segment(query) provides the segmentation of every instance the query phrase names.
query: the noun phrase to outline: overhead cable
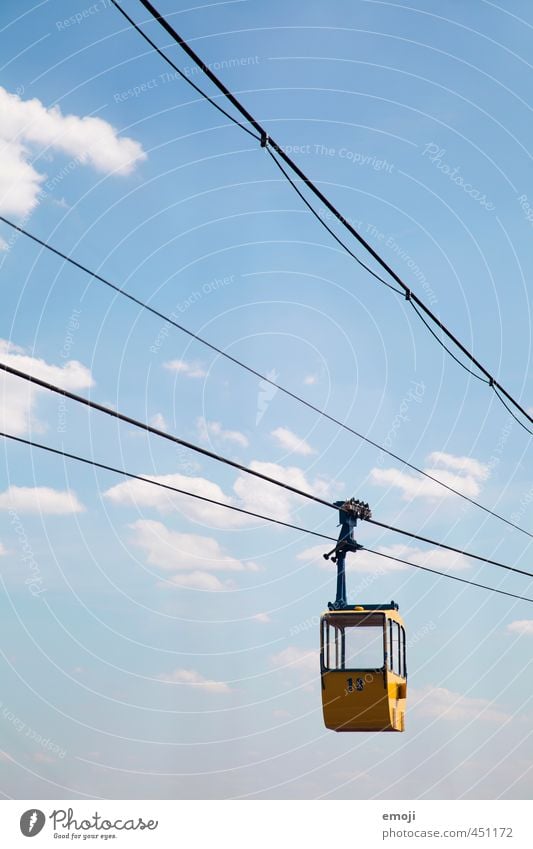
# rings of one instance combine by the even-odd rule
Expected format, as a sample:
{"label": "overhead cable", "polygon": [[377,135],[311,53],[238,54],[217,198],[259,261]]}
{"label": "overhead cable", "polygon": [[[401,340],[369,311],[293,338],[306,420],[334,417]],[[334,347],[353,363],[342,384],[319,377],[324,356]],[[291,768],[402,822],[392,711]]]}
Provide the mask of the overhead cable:
{"label": "overhead cable", "polygon": [[[254,512],[214,499],[209,498],[174,486],[103,463],[31,440],[0,431],[0,437],[7,439],[75,461],[133,479],[182,495],[196,499],[253,517],[274,524],[289,528],[305,534],[337,542],[336,538],[305,528]],[[454,580],[493,592],[528,602],[533,603],[532,599],[475,582],[433,569],[381,552],[363,546],[363,550],[380,557],[395,561],[436,575]]]}
{"label": "overhead cable", "polygon": [[150,305],[73,258],[4,216],[0,214],[0,220],[12,228],[119,294],[167,323],[229,361],[307,407],[309,409],[370,445],[452,493],[529,537],[533,538],[532,533],[431,474],[371,439],[282,385],[222,349]]}
{"label": "overhead cable", "polygon": [[[251,114],[203,61],[183,38],[157,10],[149,0],[139,0],[145,9],[158,21],[163,28],[197,65],[202,71],[249,123],[260,137],[261,147],[270,147],[278,154],[314,195],[320,199],[334,216],[366,250],[372,257],[392,278],[400,286],[411,305],[417,305],[425,314],[484,375],[490,387],[502,394],[529,422],[533,423],[533,417],[478,360],[468,349],[424,303],[365,239],[274,139],[268,134],[264,128]],[[139,34],[148,41],[153,44],[140,27],[132,22]],[[125,14],[117,0],[110,0],[121,13]],[[169,63],[168,57],[157,47],[158,53]],[[496,396],[501,400],[500,393]]]}
{"label": "overhead cable", "polygon": [[[94,409],[176,444],[180,445],[202,455],[252,476],[260,479],[321,505],[338,511],[338,505],[239,463],[224,456],[122,413],[117,410],[98,403],[28,373],[15,368],[5,363],[0,362],[0,370],[23,379],[31,383],[75,401],[89,408]],[[424,541],[451,551],[523,574],[533,578],[533,572],[527,572],[465,551],[460,549],[456,549],[425,537]],[[417,538],[417,536],[407,531],[398,531],[403,534]],[[382,525],[385,529],[397,531],[393,526]],[[380,525],[378,521],[366,519],[376,525]]]}

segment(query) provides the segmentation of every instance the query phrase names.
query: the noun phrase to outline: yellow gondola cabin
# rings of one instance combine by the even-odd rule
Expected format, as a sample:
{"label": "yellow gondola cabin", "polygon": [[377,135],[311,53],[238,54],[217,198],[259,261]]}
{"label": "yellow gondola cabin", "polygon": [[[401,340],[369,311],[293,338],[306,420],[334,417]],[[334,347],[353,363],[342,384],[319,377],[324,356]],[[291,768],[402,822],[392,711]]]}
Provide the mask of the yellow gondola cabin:
{"label": "yellow gondola cabin", "polygon": [[398,605],[393,602],[389,605],[363,605],[328,611],[321,616],[321,649],[320,656],[323,714],[326,727],[339,732],[404,731],[407,687],[406,650],[404,623],[398,611]]}

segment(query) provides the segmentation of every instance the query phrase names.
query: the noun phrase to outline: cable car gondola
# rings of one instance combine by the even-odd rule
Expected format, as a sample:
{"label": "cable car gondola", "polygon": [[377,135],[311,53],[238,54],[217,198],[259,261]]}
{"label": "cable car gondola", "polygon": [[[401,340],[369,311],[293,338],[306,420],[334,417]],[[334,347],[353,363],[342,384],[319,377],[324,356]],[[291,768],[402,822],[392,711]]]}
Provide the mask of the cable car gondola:
{"label": "cable car gondola", "polygon": [[335,550],[323,556],[337,563],[337,595],[335,603],[330,603],[320,622],[320,665],[323,713],[325,726],[338,732],[404,731],[407,689],[406,644],[404,623],[396,603],[367,605],[348,605],[346,598],[345,559],[347,552],[363,548],[353,539],[357,518],[369,518],[371,514],[367,504],[352,500],[338,503],[341,530]]}

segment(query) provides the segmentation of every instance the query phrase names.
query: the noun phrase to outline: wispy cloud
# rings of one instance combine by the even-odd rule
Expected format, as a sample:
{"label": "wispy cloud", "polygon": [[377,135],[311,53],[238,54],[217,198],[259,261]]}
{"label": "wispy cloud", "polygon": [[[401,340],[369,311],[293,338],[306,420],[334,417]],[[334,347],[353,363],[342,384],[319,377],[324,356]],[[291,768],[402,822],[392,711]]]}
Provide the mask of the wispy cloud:
{"label": "wispy cloud", "polygon": [[228,684],[224,682],[206,679],[198,671],[191,669],[178,668],[168,673],[162,673],[156,677],[161,681],[170,684],[181,684],[207,692],[216,693],[230,693],[231,689]]}
{"label": "wispy cloud", "polygon": [[316,453],[312,448],[307,441],[299,437],[289,429],[285,427],[278,427],[270,433],[283,449],[289,452],[306,456]]}
{"label": "wispy cloud", "polygon": [[202,378],[206,376],[206,372],[203,366],[199,363],[195,361],[194,362],[190,362],[180,359],[175,359],[164,363],[164,367],[167,369],[191,378]]}
{"label": "wispy cloud", "polygon": [[317,650],[304,650],[294,646],[287,646],[285,649],[271,656],[270,661],[271,665],[279,669],[287,670],[298,673],[307,677],[312,674],[317,672],[319,663]]}
{"label": "wispy cloud", "polygon": [[[489,475],[489,467],[472,458],[458,457],[442,452],[434,452],[428,456],[428,462],[435,464],[424,468],[425,472],[450,487],[470,497],[476,497],[480,491],[480,482],[486,480]],[[443,498],[453,495],[450,491],[425,477],[409,474],[394,468],[382,469],[374,467],[371,471],[371,480],[378,485],[400,489],[405,500],[421,497],[432,499]]]}
{"label": "wispy cloud", "polygon": [[[388,546],[377,546],[375,550],[381,554],[412,562],[418,565],[442,571],[460,571],[470,566],[468,559],[462,555],[436,549],[425,550],[399,543]],[[347,558],[347,571],[358,573],[382,574],[408,570],[411,566],[383,557],[379,557],[363,549]],[[324,545],[316,545],[305,549],[296,556],[298,560],[311,562],[315,561],[321,568],[328,569],[334,568],[334,564],[324,559],[323,555],[328,546],[326,542]]]}
{"label": "wispy cloud", "polygon": [[304,385],[314,385],[319,382],[318,381],[318,375],[314,374],[310,374],[305,377],[303,381]]}
{"label": "wispy cloud", "polygon": [[12,485],[4,492],[0,493],[0,510],[13,510],[19,513],[32,513],[54,515],[62,515],[83,512],[85,509],[78,499],[75,493],[71,490],[61,491],[46,487],[21,487]]}
{"label": "wispy cloud", "polygon": [[[37,398],[41,396],[44,391],[33,385],[16,377],[2,372],[0,376],[0,428],[16,435],[24,434],[31,429],[38,432],[45,431],[45,426],[33,414]],[[92,387],[94,383],[90,370],[76,360],[67,361],[63,366],[52,365],[41,359],[28,355],[24,349],[0,338],[0,353],[3,363],[69,390],[77,390]]]}
{"label": "wispy cloud", "polygon": [[479,480],[486,480],[489,475],[489,467],[474,458],[458,456],[443,452],[435,451],[430,454],[428,458],[428,463],[440,466],[444,466],[450,469],[458,471]]}
{"label": "wispy cloud", "polygon": [[[285,520],[291,515],[295,503],[301,504],[301,499],[287,491],[283,490],[278,486],[259,480],[252,481],[249,475],[241,474],[237,479],[233,487],[240,500],[243,507],[249,510]],[[250,468],[295,487],[312,493],[321,497],[328,497],[334,483],[323,478],[308,479],[303,470],[298,467],[292,466],[286,467],[280,464],[257,461],[252,461]]]}
{"label": "wispy cloud", "polygon": [[271,622],[271,618],[268,614],[264,612],[261,612],[256,614],[251,617],[253,620],[261,623],[266,624]]}
{"label": "wispy cloud", "polygon": [[220,422],[212,421],[208,421],[203,417],[197,418],[197,426],[200,439],[207,441],[212,437],[218,438],[223,441],[234,443],[246,448],[249,444],[249,440],[244,434],[239,431],[234,430],[224,429]]}
{"label": "wispy cloud", "polygon": [[154,427],[160,430],[167,432],[168,430],[168,426],[165,418],[162,413],[159,412],[152,416],[150,420],[150,424]]}
{"label": "wispy cloud", "polygon": [[37,204],[42,185],[47,175],[37,170],[34,164],[36,152],[57,152],[71,156],[77,164],[90,166],[103,173],[129,174],[140,161],[146,159],[146,155],[139,143],[128,137],[120,137],[117,130],[108,122],[97,117],[63,115],[58,106],[47,108],[38,99],[24,100],[0,86],[0,142],[2,146],[2,155],[0,163],[0,211],[6,214],[25,215],[31,212]]}
{"label": "wispy cloud", "polygon": [[229,555],[215,539],[201,535],[180,533],[171,530],[160,522],[149,520],[138,520],[129,526],[133,532],[132,542],[144,552],[147,562],[168,574],[168,580],[178,586],[184,586],[197,589],[214,590],[225,589],[228,585],[219,579],[217,573],[233,573],[257,571],[259,567],[253,562],[240,560]]}
{"label": "wispy cloud", "polygon": [[270,665],[281,672],[285,679],[295,678],[300,682],[305,691],[311,692],[316,689],[319,673],[319,657],[318,650],[305,650],[293,645],[290,645],[281,651],[271,656],[270,661]]}
{"label": "wispy cloud", "polygon": [[448,721],[467,721],[471,720],[491,722],[503,722],[509,719],[508,715],[493,705],[492,701],[487,699],[469,697],[442,687],[428,685],[418,690],[411,688],[409,692],[409,698],[413,709],[420,715],[425,717]]}
{"label": "wispy cloud", "polygon": [[[236,478],[231,495],[224,492],[219,485],[208,479],[175,473],[166,475],[142,475],[153,481],[178,488],[218,502],[253,512],[287,520],[296,504],[301,503],[298,497],[269,483],[251,479],[249,475],[242,473]],[[256,518],[212,504],[167,490],[163,487],[154,487],[140,481],[130,480],[111,487],[103,494],[107,499],[118,505],[153,508],[165,514],[177,511],[191,520],[216,528],[238,528],[258,523]],[[294,467],[285,467],[278,464],[253,461],[249,467],[291,485],[324,497],[328,496],[333,483],[320,478],[309,480],[301,469]]]}
{"label": "wispy cloud", "polygon": [[[229,581],[223,581],[215,575],[211,573],[198,570],[185,573],[179,573],[168,577],[168,582],[180,588],[185,588],[213,592],[225,591],[232,588]],[[165,582],[161,582],[157,585],[162,588],[166,586]]]}
{"label": "wispy cloud", "polygon": [[531,636],[533,637],[533,620],[516,620],[511,623],[507,626],[507,630],[511,633],[520,635]]}
{"label": "wispy cloud", "polygon": [[[137,508],[150,507],[164,514],[178,512],[191,520],[207,526],[222,528],[238,528],[258,521],[243,514],[212,504],[167,490],[163,487],[157,487],[135,480],[130,480],[111,487],[103,494],[108,500],[118,505],[133,506]],[[203,477],[193,477],[174,473],[166,475],[142,475],[153,481],[187,491],[223,504],[237,505],[237,500],[226,494],[219,485]]]}

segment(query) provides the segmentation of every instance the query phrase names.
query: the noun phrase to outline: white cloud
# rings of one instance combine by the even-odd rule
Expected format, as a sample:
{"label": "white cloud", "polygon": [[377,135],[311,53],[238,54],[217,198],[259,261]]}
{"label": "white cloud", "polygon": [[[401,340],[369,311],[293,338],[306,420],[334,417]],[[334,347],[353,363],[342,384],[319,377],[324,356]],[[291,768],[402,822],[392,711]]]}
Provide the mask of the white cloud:
{"label": "white cloud", "polygon": [[[286,520],[290,516],[294,504],[302,502],[298,497],[273,485],[257,479],[253,480],[245,473],[239,474],[233,485],[234,496],[226,494],[219,485],[203,477],[194,477],[175,473],[166,475],[143,475],[151,480],[191,492],[206,498],[253,512]],[[258,523],[256,518],[167,490],[162,487],[154,487],[135,479],[114,486],[105,492],[104,496],[117,505],[154,508],[164,514],[178,511],[188,519],[216,528],[238,528]],[[322,497],[328,497],[330,484],[319,478],[310,482],[302,470],[296,467],[284,467],[278,464],[253,461],[250,468]]]}
{"label": "white cloud", "polygon": [[83,512],[85,508],[79,501],[75,493],[71,490],[61,491],[46,487],[28,487],[10,486],[6,491],[0,494],[0,510],[13,510],[19,513],[35,513],[53,515],[60,515]]}
{"label": "white cloud", "polygon": [[304,379],[304,385],[315,385],[318,381],[318,376],[314,374],[309,374],[311,375],[307,375]]}
{"label": "white cloud", "polygon": [[169,580],[179,586],[186,586],[198,589],[219,590],[228,586],[223,584],[214,573],[234,573],[248,571],[257,571],[259,567],[253,562],[239,560],[227,554],[215,539],[201,535],[181,533],[169,530],[163,523],[150,520],[138,520],[129,526],[133,531],[133,543],[144,551],[148,563],[170,574]]}
{"label": "white cloud", "polygon": [[206,691],[216,693],[228,693],[232,691],[227,683],[207,679],[195,670],[179,668],[169,673],[163,673],[157,676],[160,681],[167,683],[182,684]]}
{"label": "white cloud", "polygon": [[[187,518],[207,526],[222,528],[238,528],[257,521],[253,518],[225,508],[167,490],[162,487],[157,487],[135,480],[130,480],[114,486],[105,492],[104,496],[115,504],[142,507],[150,507],[164,514],[179,512]],[[192,477],[175,473],[166,475],[143,475],[151,480],[191,492],[224,504],[237,504],[236,500],[225,494],[218,484],[201,477]]]}
{"label": "white cloud", "polygon": [[182,374],[190,378],[202,378],[206,376],[206,372],[202,365],[196,361],[190,362],[180,359],[176,359],[164,363],[164,367],[169,370]]}
{"label": "white cloud", "polygon": [[[442,452],[434,452],[427,457],[429,462],[446,468],[425,467],[424,472],[441,481],[448,486],[472,498],[477,496],[480,491],[480,481],[486,480],[489,475],[489,467],[472,458],[458,457]],[[371,480],[378,485],[393,487],[400,489],[405,500],[421,497],[433,499],[447,497],[453,495],[450,491],[427,478],[406,473],[394,468],[381,469],[374,467],[371,471]]]}
{"label": "white cloud", "polygon": [[299,437],[286,427],[279,427],[271,432],[271,434],[283,449],[290,452],[306,456],[316,453],[312,448],[307,441]]}
{"label": "white cloud", "polygon": [[64,197],[59,198],[61,199],[54,200],[52,201],[54,205],[60,208],[66,209],[70,209],[71,208]]}
{"label": "white cloud", "polygon": [[[348,556],[346,562],[347,571],[354,573],[384,574],[390,572],[406,570],[410,567],[397,562],[378,557],[368,552],[362,550]],[[324,560],[323,554],[334,546],[327,541],[323,543],[305,549],[296,556],[299,561],[314,562],[321,568],[328,570],[335,569],[336,565],[330,560]],[[398,557],[405,556],[407,546],[397,545],[396,546],[380,547],[375,549]]]}
{"label": "white cloud", "polygon": [[[418,565],[441,571],[454,572],[469,568],[470,564],[467,558],[462,555],[438,549],[425,550],[399,543],[394,545],[386,546],[378,546],[376,549],[379,553],[411,562]],[[384,572],[409,569],[410,567],[402,563],[382,557],[377,556],[362,550],[351,558],[352,564],[348,568],[354,571],[375,571],[378,567]]]}
{"label": "white cloud", "polygon": [[162,413],[158,412],[150,418],[150,425],[160,430],[167,432],[168,430],[168,426],[166,421]]}
{"label": "white cloud", "polygon": [[139,520],[129,526],[136,532],[134,540],[137,545],[145,550],[148,555],[148,562],[167,571],[173,571],[190,570],[192,566],[201,568],[208,571],[242,571],[249,570],[256,571],[257,567],[252,564],[245,563],[226,554],[216,539],[194,534],[185,534],[169,530],[164,524],[150,520]]}
{"label": "white cloud", "polygon": [[[44,391],[20,378],[1,372],[0,377],[0,428],[16,435],[26,433],[31,429],[41,432],[45,430],[44,425],[34,418],[33,413],[36,400]],[[41,359],[30,356],[21,348],[0,338],[0,358],[8,365],[69,390],[77,390],[91,387],[94,383],[91,372],[79,362],[74,360],[67,361],[63,366],[52,365]]]}
{"label": "white cloud", "polygon": [[[377,546],[376,551],[382,554],[412,562],[416,564],[441,571],[458,571],[468,568],[470,564],[467,557],[437,549],[423,550],[400,543],[388,546]],[[347,571],[355,573],[367,573],[379,575],[397,571],[404,571],[413,567],[384,557],[379,557],[363,549],[354,554],[349,555],[347,559]],[[329,546],[326,541],[324,545],[317,545],[306,549],[297,555],[297,560],[314,561],[325,570],[335,568],[335,564],[324,559],[323,554]]]}
{"label": "white cloud", "polygon": [[522,635],[533,636],[533,620],[516,620],[511,623],[507,626],[507,630],[511,633]]}
{"label": "white cloud", "polygon": [[[249,475],[242,473],[235,482],[233,488],[241,500],[241,505],[246,509],[284,520],[291,515],[294,503],[302,504],[302,499],[272,484],[256,479],[252,481]],[[333,482],[318,478],[309,481],[304,472],[298,467],[285,467],[279,464],[254,461],[249,465],[251,469],[298,488],[327,499]]]}
{"label": "white cloud", "polygon": [[489,477],[489,467],[474,458],[456,456],[443,452],[435,451],[430,454],[427,461],[432,464],[442,465],[450,469],[464,473],[476,479],[485,480]]}
{"label": "white cloud", "polygon": [[495,722],[504,722],[509,718],[507,714],[491,706],[492,702],[488,699],[468,697],[445,688],[428,685],[420,690],[410,689],[408,695],[412,707],[419,715],[440,720],[459,721],[467,721],[471,720]]}
{"label": "white cloud", "polygon": [[62,366],[50,365],[43,360],[26,354],[24,349],[4,339],[0,339],[0,353],[4,362],[22,371],[27,371],[32,375],[49,382],[56,383],[66,389],[88,388],[94,385],[90,370],[77,361],[73,360],[68,361]]}
{"label": "white cloud", "polygon": [[290,719],[293,715],[288,711],[284,709],[276,709],[272,711],[272,713],[273,717],[277,719]]}
{"label": "white cloud", "polygon": [[271,622],[271,618],[270,617],[267,613],[263,612],[255,614],[251,617],[253,620],[261,623],[266,624]]}
{"label": "white cloud", "polygon": [[279,669],[294,671],[307,677],[311,674],[317,673],[319,668],[319,659],[317,651],[309,650],[303,650],[295,646],[288,646],[278,653],[274,654],[270,659],[271,665]]}
{"label": "white cloud", "polygon": [[0,556],[7,554],[7,551],[3,544],[0,541]]}
{"label": "white cloud", "polygon": [[161,581],[156,585],[162,588],[166,588],[169,582],[177,587],[182,588],[195,589],[203,591],[214,591],[216,592],[231,589],[232,584],[228,581],[222,581],[215,575],[211,573],[196,570],[189,573],[182,573],[169,577],[167,583]]}
{"label": "white cloud", "polygon": [[5,252],[9,250],[9,246],[7,242],[0,236],[0,252]]}
{"label": "white cloud", "polygon": [[211,436],[220,438],[221,440],[234,443],[246,448],[249,444],[249,440],[244,434],[238,431],[224,429],[220,423],[215,421],[209,422],[203,417],[197,418],[197,425],[200,438],[204,441],[208,441]]}
{"label": "white cloud", "polygon": [[102,173],[130,174],[138,162],[147,158],[139,143],[128,137],[119,137],[117,130],[106,121],[96,117],[81,117],[73,115],[63,115],[58,106],[47,108],[37,99],[23,100],[0,86],[0,210],[6,214],[27,215],[37,205],[39,193],[47,175],[37,170],[32,162],[36,157],[54,151],[73,157],[73,168],[78,164],[91,166]]}

